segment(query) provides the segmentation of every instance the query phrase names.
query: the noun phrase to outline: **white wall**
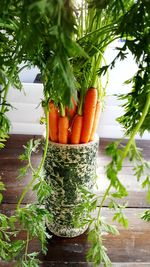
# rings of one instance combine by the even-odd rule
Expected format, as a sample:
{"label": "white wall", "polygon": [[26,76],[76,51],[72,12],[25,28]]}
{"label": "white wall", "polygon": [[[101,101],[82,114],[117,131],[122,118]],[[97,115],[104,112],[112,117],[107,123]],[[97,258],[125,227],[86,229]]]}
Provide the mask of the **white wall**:
{"label": "white wall", "polygon": [[12,127],[11,129],[11,133],[20,134],[42,134],[44,131],[44,126],[40,124],[40,119],[42,115],[43,117],[43,110],[40,104],[40,103],[43,98],[43,88],[42,84],[24,83],[23,84],[23,88],[24,90],[20,92],[20,91],[13,88],[10,89],[8,97],[8,102],[11,103],[14,108],[7,113],[8,116],[11,122]]}
{"label": "white wall", "polygon": [[[38,68],[27,70],[23,70],[20,76],[23,83],[24,92],[21,92],[11,87],[8,97],[8,101],[15,108],[8,112],[8,116],[11,122],[12,126],[11,133],[26,134],[42,134],[44,131],[44,126],[39,124],[40,118],[43,114],[42,108],[38,106],[43,96],[42,92],[43,88],[42,84],[32,84],[38,72]],[[130,53],[126,60],[122,62],[118,62],[113,70],[109,71],[109,83],[107,89],[107,94],[105,102],[105,108],[101,115],[99,124],[98,129],[98,133],[100,137],[120,138],[124,134],[120,126],[116,121],[116,118],[123,114],[123,110],[120,106],[120,102],[115,95],[121,93],[126,93],[130,90],[130,85],[123,85],[124,81],[132,77],[136,71],[137,67]],[[109,47],[106,52],[105,55],[107,63],[111,62],[117,52],[113,49],[116,45],[118,46],[123,44],[117,42]],[[150,133],[145,133],[142,139],[150,139]],[[141,138],[138,135],[137,138]],[[103,82],[105,83],[105,78]]]}

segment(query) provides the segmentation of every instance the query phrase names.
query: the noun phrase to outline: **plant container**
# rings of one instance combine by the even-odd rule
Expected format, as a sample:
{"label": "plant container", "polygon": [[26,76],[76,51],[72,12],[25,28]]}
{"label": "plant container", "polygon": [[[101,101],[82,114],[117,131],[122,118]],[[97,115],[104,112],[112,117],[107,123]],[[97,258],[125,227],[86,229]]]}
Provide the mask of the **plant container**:
{"label": "plant container", "polygon": [[[71,144],[63,144],[55,143],[50,141],[49,144],[46,158],[44,167],[47,181],[51,184],[52,191],[50,197],[46,199],[45,203],[46,207],[52,215],[52,222],[48,225],[48,229],[54,234],[58,236],[67,237],[74,237],[79,235],[86,231],[88,224],[77,228],[74,224],[74,218],[76,211],[76,207],[83,202],[81,191],[78,189],[82,187],[92,191],[96,175],[97,161],[97,154],[99,141],[97,137],[95,140],[84,144],[73,145]],[[81,219],[81,225],[86,216],[84,210]]]}

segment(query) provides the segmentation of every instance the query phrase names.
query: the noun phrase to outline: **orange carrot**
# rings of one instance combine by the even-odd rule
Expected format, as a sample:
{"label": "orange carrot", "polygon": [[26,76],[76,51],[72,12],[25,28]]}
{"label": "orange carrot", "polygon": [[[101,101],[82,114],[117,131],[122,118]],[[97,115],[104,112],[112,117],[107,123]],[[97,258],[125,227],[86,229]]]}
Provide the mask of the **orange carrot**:
{"label": "orange carrot", "polygon": [[97,101],[95,114],[93,126],[90,138],[90,140],[91,142],[94,138],[95,133],[98,125],[100,114],[100,101]]}
{"label": "orange carrot", "polygon": [[49,137],[51,141],[56,142],[58,141],[58,121],[59,115],[58,108],[56,108],[53,102],[54,101],[50,101],[49,105],[50,109],[49,116]]}
{"label": "orange carrot", "polygon": [[84,104],[83,111],[83,124],[81,133],[81,137],[80,141],[81,143],[85,143],[89,142],[93,126],[94,121],[94,117],[96,108],[97,98],[97,89],[92,87],[90,88],[89,88],[87,92],[86,92]]}
{"label": "orange carrot", "polygon": [[69,123],[68,136],[68,143],[72,142],[71,141],[71,137],[73,124],[75,119],[77,115],[76,113],[70,121],[69,119]]}
{"label": "orange carrot", "polygon": [[76,114],[75,118],[73,122],[71,133],[71,139],[70,137],[71,144],[79,144],[80,142],[81,132],[82,128],[83,116]]}
{"label": "orange carrot", "polygon": [[58,137],[59,143],[66,144],[68,143],[68,134],[69,124],[69,120],[67,116],[65,116],[61,117],[63,116],[59,117],[58,128],[58,134],[59,132]]}

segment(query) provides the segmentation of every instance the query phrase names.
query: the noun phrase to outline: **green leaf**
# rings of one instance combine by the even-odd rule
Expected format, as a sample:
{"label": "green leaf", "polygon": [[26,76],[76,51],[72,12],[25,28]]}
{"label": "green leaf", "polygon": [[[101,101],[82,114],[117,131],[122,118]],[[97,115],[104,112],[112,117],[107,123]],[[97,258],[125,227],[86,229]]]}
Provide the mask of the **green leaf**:
{"label": "green leaf", "polygon": [[141,216],[142,219],[147,222],[150,222],[150,210],[146,210]]}
{"label": "green leaf", "polygon": [[[5,187],[4,183],[1,181],[1,176],[0,178],[0,191],[5,191],[6,190]],[[2,202],[3,198],[3,196],[1,192],[0,193],[0,204]]]}
{"label": "green leaf", "polygon": [[26,259],[23,259],[22,257],[22,259],[18,261],[18,265],[16,266],[21,267],[39,267],[39,264],[42,262],[37,258],[39,254],[38,252],[32,252],[34,253],[26,254]]}
{"label": "green leaf", "polygon": [[50,196],[51,192],[51,186],[48,184],[47,183],[45,180],[40,180],[39,182],[34,185],[33,190],[36,191],[37,191],[38,202],[40,203],[44,203],[47,197]]}
{"label": "green leaf", "polygon": [[22,179],[27,173],[29,169],[29,165],[27,165],[25,166],[20,168],[19,170],[19,174],[17,178],[18,179]]}
{"label": "green leaf", "polygon": [[121,212],[123,211],[118,211],[118,213],[117,211],[113,217],[113,222],[114,220],[121,224],[124,228],[128,228],[128,220],[126,216]]}
{"label": "green leaf", "polygon": [[0,203],[1,203],[3,199],[3,196],[0,192]]}
{"label": "green leaf", "polygon": [[110,233],[114,235],[119,235],[119,231],[117,229],[115,225],[111,225],[103,221],[101,222],[102,230],[103,230],[108,233]]}
{"label": "green leaf", "polygon": [[46,228],[46,224],[47,222],[51,222],[52,218],[51,214],[44,208],[39,206],[35,204],[30,204],[23,208],[20,208],[20,209],[16,211],[16,215],[19,221],[21,229],[24,230],[28,231],[31,238],[36,237],[41,241],[41,244],[43,253],[46,253],[47,249],[46,243],[47,245],[47,239],[51,237],[47,232]]}
{"label": "green leaf", "polygon": [[150,205],[150,184],[148,188],[147,197],[146,196],[147,200],[147,201]]}
{"label": "green leaf", "polygon": [[150,177],[148,175],[146,178],[142,183],[142,187],[144,188],[148,186],[150,186]]}
{"label": "green leaf", "polygon": [[137,181],[139,181],[142,176],[144,172],[144,165],[142,164],[143,165],[139,165],[135,167],[134,168],[135,174],[133,175],[137,176]]}
{"label": "green leaf", "polygon": [[115,198],[123,198],[124,196],[125,195],[121,193],[123,192],[114,192],[116,193],[111,193],[111,196]]}
{"label": "green leaf", "polygon": [[93,262],[94,266],[98,266],[102,263],[107,266],[111,266],[111,262],[109,258],[106,253],[107,249],[102,245],[102,239],[101,234],[97,228],[98,227],[94,227],[93,229],[89,231],[88,236],[88,240],[92,242],[91,245],[91,246],[87,254],[87,257],[86,257],[89,262]]}

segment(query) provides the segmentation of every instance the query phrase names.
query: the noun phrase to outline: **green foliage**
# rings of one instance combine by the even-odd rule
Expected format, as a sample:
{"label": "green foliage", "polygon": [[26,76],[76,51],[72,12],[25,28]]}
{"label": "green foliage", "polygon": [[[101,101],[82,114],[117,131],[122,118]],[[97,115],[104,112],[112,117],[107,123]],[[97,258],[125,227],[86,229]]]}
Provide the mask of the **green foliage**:
{"label": "green foliage", "polygon": [[107,223],[101,218],[99,217],[93,224],[91,229],[89,231],[88,235],[88,239],[91,243],[91,246],[87,254],[87,260],[93,262],[94,266],[99,266],[99,264],[103,263],[105,267],[106,266],[110,266],[112,265],[110,260],[107,254],[107,249],[104,247],[103,242],[103,234],[105,233],[109,233],[114,235],[118,235],[119,233],[116,227]]}
{"label": "green foliage", "polygon": [[32,139],[28,141],[27,144],[23,146],[24,148],[24,153],[19,156],[19,158],[21,161],[25,161],[26,163],[26,165],[25,166],[20,168],[19,171],[18,179],[20,179],[24,177],[30,169],[33,173],[33,175],[35,175],[35,171],[31,163],[31,159],[32,153],[37,153],[38,151],[39,145],[41,144],[41,140],[40,139],[34,140]]}
{"label": "green foliage", "polygon": [[42,175],[40,172],[38,179],[39,181],[34,185],[33,190],[36,191],[38,200],[38,203],[43,204],[45,203],[46,198],[50,196],[51,192],[51,187],[47,182],[45,179],[45,174],[43,173]]}
{"label": "green foliage", "polygon": [[[75,94],[75,81],[70,63],[70,58],[83,53],[81,48],[76,43],[71,36],[75,33],[75,20],[73,14],[73,9],[70,1],[52,1],[45,1],[41,2],[33,1],[31,2],[21,1],[21,7],[19,8],[18,21],[18,29],[16,32],[16,38],[21,44],[21,49],[20,54],[25,61],[29,60],[34,65],[38,66],[41,72],[44,85],[44,92],[47,99],[51,98],[57,101],[61,99],[62,103],[69,104],[71,96],[71,94]],[[23,35],[25,31],[27,35]]]}
{"label": "green foliage", "polygon": [[16,214],[22,230],[26,230],[29,234],[30,238],[37,237],[41,242],[42,248],[42,252],[45,253],[46,253],[47,249],[46,245],[47,243],[47,238],[50,238],[50,236],[47,232],[46,227],[46,223],[47,223],[51,221],[51,216],[49,212],[44,208],[35,204],[30,204],[28,205],[27,205],[23,208],[19,208],[16,212]]}
{"label": "green foliage", "polygon": [[36,191],[37,195],[38,203],[43,204],[45,201],[46,197],[48,197],[49,196],[51,192],[51,188],[49,184],[47,182],[45,178],[45,173],[43,169],[43,167],[39,170],[38,168],[37,170],[33,168],[31,161],[32,153],[37,153],[42,141],[43,140],[39,139],[34,140],[32,139],[27,142],[27,145],[24,145],[24,153],[19,156],[19,160],[27,162],[25,166],[20,168],[19,170],[19,174],[18,179],[20,179],[24,177],[27,173],[30,169],[31,170],[33,177],[37,182],[33,187],[33,191]]}
{"label": "green foliage", "polygon": [[0,216],[0,256],[3,260],[8,261],[9,261],[15,258],[24,248],[25,242],[22,240],[20,240],[12,241],[12,237],[16,237],[18,233],[18,229],[17,231],[16,228],[15,224],[17,220],[15,216],[14,215],[9,217],[1,213]]}
{"label": "green foliage", "polygon": [[[80,190],[81,195],[83,202],[79,205],[76,208],[76,214],[74,219],[74,223],[76,227],[80,227],[89,224],[88,239],[90,242],[90,248],[87,254],[87,260],[93,263],[95,267],[102,263],[106,266],[111,266],[111,262],[107,254],[107,249],[104,247],[103,242],[103,235],[106,233],[116,235],[120,234],[115,226],[107,223],[103,218],[101,214],[101,212],[102,204],[105,198],[109,196],[105,193],[98,207],[98,201],[99,197],[95,194],[91,193],[90,191],[85,188],[81,187]],[[115,212],[114,219],[115,219],[124,226],[127,227],[127,220],[122,211],[124,207],[117,205],[114,201],[115,209],[116,207]],[[92,214],[95,210],[98,212],[98,216]],[[114,206],[109,207],[114,209]],[[83,216],[85,216],[84,220]]]}
{"label": "green foliage", "polygon": [[92,231],[90,231],[89,237],[88,235],[88,240],[91,241],[91,247],[88,252],[87,255],[87,260],[91,262],[93,262],[94,267],[99,266],[100,263],[103,263],[105,267],[106,266],[112,266],[111,262],[107,254],[107,249],[102,244],[102,240],[103,240],[99,232],[95,229],[96,225]]}
{"label": "green foliage", "polygon": [[[131,83],[132,87],[132,91],[125,95],[120,95],[118,99],[122,99],[126,101],[123,106],[125,110],[125,114],[117,119],[119,121],[126,131],[126,135],[128,135],[132,132],[135,127],[141,116],[142,111],[148,96],[150,83],[149,68],[149,57],[150,53],[149,40],[150,26],[148,21],[149,13],[148,2],[144,0],[144,1],[139,0],[133,4],[132,8],[123,16],[119,26],[118,30],[126,40],[124,47],[121,49],[124,51],[130,50],[134,57],[138,65],[138,70],[132,79],[128,80],[127,83]],[[150,109],[149,109],[142,125],[139,130],[139,133],[142,135],[146,129],[147,130],[150,131]]]}
{"label": "green foliage", "polygon": [[144,221],[149,222],[150,222],[150,210],[146,210],[141,217]]}
{"label": "green foliage", "polygon": [[41,261],[37,259],[38,255],[38,253],[36,252],[34,252],[26,255],[26,259],[22,259],[22,258],[18,261],[17,266],[18,267],[39,267],[40,262]]}
{"label": "green foliage", "polygon": [[26,160],[28,161],[31,156],[32,153],[38,152],[39,145],[41,144],[41,139],[35,139],[37,140],[30,139],[27,143],[26,147],[24,144],[23,148],[24,146],[24,153],[19,156],[19,159],[23,161]]}
{"label": "green foliage", "polygon": [[12,241],[3,241],[5,240],[1,241],[0,248],[0,253],[1,257],[4,261],[8,261],[12,260],[17,256],[18,256],[23,249],[24,247],[24,242],[22,240]]}
{"label": "green foliage", "polygon": [[14,37],[13,33],[15,29],[15,20],[16,18],[14,16],[14,22],[12,21],[11,14],[8,15],[7,11],[9,4],[8,5],[4,13],[3,7],[0,11],[0,53],[1,51],[0,58],[0,88],[1,86],[0,93],[0,148],[4,148],[4,143],[7,139],[10,128],[10,123],[6,115],[6,111],[7,113],[11,107],[12,108],[10,104],[8,103],[6,98],[7,96],[10,85],[14,85],[17,89],[21,89],[22,87],[18,74],[19,70],[17,66],[18,62],[18,49],[16,40]]}
{"label": "green foliage", "polygon": [[132,1],[128,1],[128,3],[119,1],[123,3],[118,5],[118,1],[114,0],[112,1],[97,1],[82,1],[82,5],[77,6],[77,30],[78,28],[77,37],[77,41],[84,50],[89,57],[79,57],[72,60],[74,73],[77,81],[77,88],[84,94],[88,87],[94,86],[98,89],[100,101],[104,95],[105,85],[103,89],[100,79],[101,70],[107,66],[106,61],[103,54],[109,44],[119,36],[115,33],[117,32],[116,24],[124,12],[127,11],[129,6],[131,5]]}
{"label": "green foliage", "polygon": [[27,165],[25,166],[20,168],[19,170],[19,174],[17,178],[18,179],[22,179],[27,173],[29,169],[29,165]]}
{"label": "green foliage", "polygon": [[144,159],[143,159],[141,151],[136,147],[136,143],[134,142],[131,147],[129,155],[130,160],[133,160],[134,162],[134,169],[133,167],[134,174],[137,178],[138,183],[142,179],[144,179],[142,183],[142,187],[145,188],[147,188],[147,202],[150,203],[150,162],[149,162]]}
{"label": "green foliage", "polygon": [[[2,149],[5,145],[4,143],[6,142],[9,136],[8,137],[9,128],[10,130],[10,125],[9,121],[6,116],[2,113],[0,113],[0,126],[1,124],[0,131],[0,149]],[[6,112],[6,109],[3,111]]]}
{"label": "green foliage", "polygon": [[92,212],[96,209],[97,205],[98,197],[96,194],[92,193],[86,188],[81,187],[77,190],[79,190],[80,196],[82,200],[76,207],[75,215],[73,219],[74,226],[79,227],[84,226],[88,224],[92,224],[94,219],[93,220]]}
{"label": "green foliage", "polygon": [[112,143],[107,146],[106,149],[106,153],[107,155],[112,157],[112,161],[106,166],[106,171],[107,177],[110,181],[112,186],[117,190],[117,194],[119,194],[121,198],[122,197],[127,196],[127,191],[123,184],[121,183],[118,177],[118,172],[121,170],[122,166],[122,159],[121,159],[123,152],[122,150],[118,148],[118,142],[114,143]]}
{"label": "green foliage", "polygon": [[147,202],[150,203],[150,175],[147,175],[145,180],[143,181],[142,186],[144,189],[146,187],[148,191],[147,192]]}
{"label": "green foliage", "polygon": [[1,203],[3,198],[2,191],[5,191],[6,190],[5,187],[4,183],[1,181],[1,176],[0,179],[0,203]]}
{"label": "green foliage", "polygon": [[121,205],[117,203],[113,200],[112,199],[109,205],[109,208],[113,209],[115,212],[114,216],[113,217],[113,221],[117,221],[120,224],[125,228],[128,228],[128,220],[124,213],[123,212],[124,208],[125,210],[126,205]]}

